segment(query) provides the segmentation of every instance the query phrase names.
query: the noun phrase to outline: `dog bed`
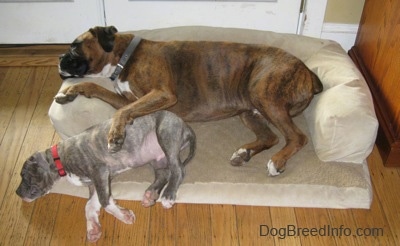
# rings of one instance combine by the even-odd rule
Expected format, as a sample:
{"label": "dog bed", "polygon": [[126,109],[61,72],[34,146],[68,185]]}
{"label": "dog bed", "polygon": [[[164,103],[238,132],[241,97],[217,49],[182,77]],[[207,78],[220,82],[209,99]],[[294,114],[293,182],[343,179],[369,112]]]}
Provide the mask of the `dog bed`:
{"label": "dog bed", "polygon": [[[255,156],[245,166],[235,167],[230,165],[229,160],[236,148],[254,139],[254,134],[243,125],[238,117],[217,121],[191,124],[197,135],[197,149],[195,158],[188,164],[186,177],[178,192],[177,203],[233,204],[244,205],[343,208],[369,208],[372,200],[372,191],[366,159],[371,152],[375,141],[378,125],[370,92],[361,74],[340,45],[333,41],[294,35],[244,29],[193,26],[135,31],[135,35],[148,39],[161,41],[176,40],[202,40],[265,44],[281,48],[303,60],[308,67],[318,75],[324,85],[324,91],[316,96],[304,113],[294,119],[296,123],[310,139],[309,143],[298,153],[288,161],[286,171],[277,177],[269,177],[266,169],[266,165],[271,156],[285,144],[282,136],[278,145]],[[88,99],[80,95],[75,101],[65,105],[60,105],[54,102],[49,109],[49,116],[58,134],[64,139],[80,132],[92,125],[112,117],[116,109],[98,99]],[[112,181],[113,196],[117,199],[141,200],[144,191],[153,180],[152,167],[144,166],[121,174]],[[63,180],[55,186],[52,192],[87,197],[88,192],[86,187],[76,187]],[[76,83],[87,81],[95,82],[110,90],[114,90],[108,78],[79,78],[65,80],[61,88]],[[281,134],[275,129],[278,136]]]}

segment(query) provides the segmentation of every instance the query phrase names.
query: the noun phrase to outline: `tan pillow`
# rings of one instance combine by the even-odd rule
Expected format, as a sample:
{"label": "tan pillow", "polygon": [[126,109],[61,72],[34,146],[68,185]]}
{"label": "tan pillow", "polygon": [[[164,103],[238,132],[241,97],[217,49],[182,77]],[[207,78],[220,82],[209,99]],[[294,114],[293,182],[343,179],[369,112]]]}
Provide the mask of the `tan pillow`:
{"label": "tan pillow", "polygon": [[332,44],[325,47],[311,57],[305,62],[308,67],[315,72],[324,84],[324,91],[320,94],[316,96],[304,113],[307,121],[316,153],[321,160],[326,161],[352,162],[361,163],[371,152],[376,138],[378,125],[370,92],[366,82],[349,57],[339,45]]}

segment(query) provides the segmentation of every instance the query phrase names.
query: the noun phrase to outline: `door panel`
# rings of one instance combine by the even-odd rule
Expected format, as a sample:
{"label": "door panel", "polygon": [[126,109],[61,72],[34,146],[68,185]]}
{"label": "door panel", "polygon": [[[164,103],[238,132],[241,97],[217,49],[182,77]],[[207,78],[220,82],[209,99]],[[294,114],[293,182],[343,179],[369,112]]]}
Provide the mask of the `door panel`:
{"label": "door panel", "polygon": [[104,18],[102,1],[96,0],[85,0],[65,1],[61,2],[60,1],[46,2],[0,2],[0,43],[17,43],[21,44],[26,43],[70,43],[79,34],[93,26],[100,25],[104,25]]}
{"label": "door panel", "polygon": [[247,28],[251,29],[266,30],[287,33],[296,33],[301,0],[254,1],[139,1],[117,0],[104,0],[105,6],[106,21],[107,25],[114,25],[121,31],[159,28],[177,26],[201,25],[210,26]]}

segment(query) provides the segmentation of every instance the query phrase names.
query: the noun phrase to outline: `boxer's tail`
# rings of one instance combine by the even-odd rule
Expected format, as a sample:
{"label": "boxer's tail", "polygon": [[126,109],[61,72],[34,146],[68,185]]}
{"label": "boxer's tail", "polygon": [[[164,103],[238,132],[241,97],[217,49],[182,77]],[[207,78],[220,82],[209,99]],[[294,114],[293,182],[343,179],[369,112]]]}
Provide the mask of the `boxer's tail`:
{"label": "boxer's tail", "polygon": [[320,80],[317,75],[315,75],[312,71],[311,73],[313,85],[313,90],[314,94],[317,94],[323,91],[323,85],[321,81]]}

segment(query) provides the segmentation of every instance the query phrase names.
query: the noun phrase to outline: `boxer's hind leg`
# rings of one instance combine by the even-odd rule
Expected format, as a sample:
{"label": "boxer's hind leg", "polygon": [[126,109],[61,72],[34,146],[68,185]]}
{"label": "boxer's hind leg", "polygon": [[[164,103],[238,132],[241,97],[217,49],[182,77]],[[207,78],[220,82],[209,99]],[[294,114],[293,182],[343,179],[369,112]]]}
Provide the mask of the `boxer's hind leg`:
{"label": "boxer's hind leg", "polygon": [[263,150],[268,149],[277,144],[279,140],[277,136],[272,132],[268,125],[270,123],[256,110],[250,110],[241,114],[240,117],[245,126],[246,126],[255,133],[256,139],[254,142],[246,144],[242,146],[235,152],[233,154],[230,160],[232,166],[238,166],[242,165],[247,162],[255,155]]}
{"label": "boxer's hind leg", "polygon": [[147,188],[144,194],[142,201],[142,205],[145,207],[149,207],[155,204],[156,201],[159,197],[162,190],[168,182],[170,176],[170,172],[169,168],[158,168],[155,166],[160,164],[160,162],[165,162],[165,163],[161,165],[166,165],[166,157],[158,162],[151,163],[154,168],[155,174],[155,179],[153,183]]}
{"label": "boxer's hind leg", "polygon": [[271,122],[283,135],[285,139],[286,143],[284,147],[279,151],[273,155],[270,161],[268,162],[267,167],[270,176],[274,176],[278,175],[284,171],[286,162],[305,145],[307,144],[308,140],[304,133],[295,125],[289,113],[284,106],[276,105],[269,103],[268,106],[263,108],[264,114],[267,115]]}

